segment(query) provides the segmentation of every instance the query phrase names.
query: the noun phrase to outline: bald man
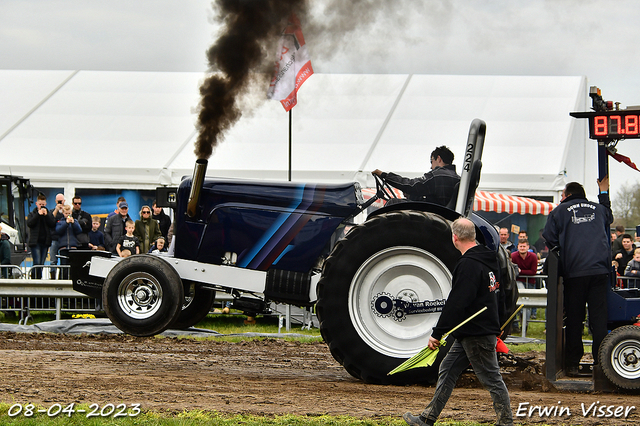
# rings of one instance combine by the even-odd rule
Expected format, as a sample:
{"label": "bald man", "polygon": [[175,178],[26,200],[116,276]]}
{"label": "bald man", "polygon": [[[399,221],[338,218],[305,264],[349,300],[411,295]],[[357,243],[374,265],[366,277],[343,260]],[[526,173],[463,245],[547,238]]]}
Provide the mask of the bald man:
{"label": "bald man", "polygon": [[487,310],[451,334],[456,339],[446,344],[452,346],[440,365],[438,381],[434,395],[431,401],[418,417],[406,412],[403,417],[407,424],[414,426],[434,425],[452,393],[459,375],[471,364],[476,375],[485,388],[490,392],[497,417],[496,425],[513,425],[509,394],[501,376],[496,351],[497,337],[500,333],[500,299],[499,266],[496,252],[476,243],[475,226],[468,218],[460,218],[452,223],[453,244],[462,254],[453,272],[452,289],[437,324],[433,329],[428,345],[432,349],[439,347],[442,336],[482,308],[487,306]]}

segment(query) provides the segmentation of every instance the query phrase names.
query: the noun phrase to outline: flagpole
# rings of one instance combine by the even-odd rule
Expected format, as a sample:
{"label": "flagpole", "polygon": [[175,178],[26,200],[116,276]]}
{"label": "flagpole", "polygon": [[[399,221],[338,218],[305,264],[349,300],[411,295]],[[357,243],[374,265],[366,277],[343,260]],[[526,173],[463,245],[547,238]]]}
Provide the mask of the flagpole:
{"label": "flagpole", "polygon": [[292,109],[290,109],[289,112],[289,146],[288,165],[288,181],[292,181]]}

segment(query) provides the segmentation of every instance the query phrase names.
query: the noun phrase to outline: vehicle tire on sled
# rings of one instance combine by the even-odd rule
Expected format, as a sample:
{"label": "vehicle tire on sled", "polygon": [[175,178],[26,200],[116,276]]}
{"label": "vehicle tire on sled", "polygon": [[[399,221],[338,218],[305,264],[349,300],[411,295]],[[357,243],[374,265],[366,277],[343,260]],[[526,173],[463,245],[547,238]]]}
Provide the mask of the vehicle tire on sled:
{"label": "vehicle tire on sled", "polygon": [[640,327],[635,325],[629,325],[620,327],[615,329],[604,338],[598,351],[598,359],[604,374],[611,382],[618,387],[625,389],[640,389]]}
{"label": "vehicle tire on sled", "polygon": [[215,290],[206,289],[196,286],[195,283],[185,283],[185,293],[184,302],[180,313],[178,317],[171,327],[180,330],[189,328],[197,324],[201,321],[208,315],[215,300],[216,293]]}
{"label": "vehicle tire on sled", "polygon": [[167,262],[156,256],[146,255],[135,255],[121,261],[111,269],[105,280],[102,291],[102,297],[104,309],[110,319],[118,328],[126,333],[137,336],[150,336],[160,333],[173,324],[181,312],[184,298],[184,289],[179,275]]}
{"label": "vehicle tire on sled", "polygon": [[318,286],[317,314],[320,321],[320,330],[334,357],[351,375],[368,383],[390,384],[435,383],[439,364],[449,347],[443,346],[434,365],[388,376],[388,372],[427,346],[432,329],[440,316],[439,312],[404,316],[396,311],[383,316],[375,307],[378,300],[398,298],[412,301],[439,300],[447,298],[451,289],[451,274],[460,254],[452,244],[450,224],[438,214],[407,210],[381,214],[352,229],[335,247],[325,262]]}

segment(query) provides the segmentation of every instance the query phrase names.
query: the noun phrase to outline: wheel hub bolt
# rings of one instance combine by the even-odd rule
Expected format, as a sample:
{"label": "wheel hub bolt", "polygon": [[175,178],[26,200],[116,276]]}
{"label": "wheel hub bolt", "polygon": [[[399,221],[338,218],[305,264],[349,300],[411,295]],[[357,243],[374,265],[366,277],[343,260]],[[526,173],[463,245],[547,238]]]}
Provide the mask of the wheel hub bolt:
{"label": "wheel hub bolt", "polygon": [[149,294],[145,291],[141,289],[139,289],[136,293],[136,298],[140,301],[145,301],[149,298]]}

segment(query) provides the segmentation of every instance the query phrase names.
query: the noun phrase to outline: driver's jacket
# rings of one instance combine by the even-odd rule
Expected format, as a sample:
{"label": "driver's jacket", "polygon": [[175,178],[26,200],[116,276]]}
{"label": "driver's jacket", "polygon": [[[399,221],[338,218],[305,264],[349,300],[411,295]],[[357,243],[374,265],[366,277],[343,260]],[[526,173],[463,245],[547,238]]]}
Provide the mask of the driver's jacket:
{"label": "driver's jacket", "polygon": [[403,177],[394,173],[382,173],[381,177],[387,181],[390,185],[402,190],[407,198],[412,201],[425,201],[441,205],[446,206],[452,198],[454,194],[455,186],[460,181],[460,177],[456,172],[455,165],[446,165],[442,167],[437,167],[420,177],[411,179]]}

